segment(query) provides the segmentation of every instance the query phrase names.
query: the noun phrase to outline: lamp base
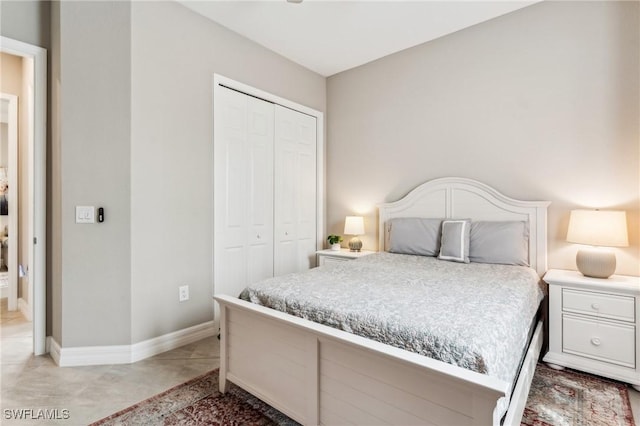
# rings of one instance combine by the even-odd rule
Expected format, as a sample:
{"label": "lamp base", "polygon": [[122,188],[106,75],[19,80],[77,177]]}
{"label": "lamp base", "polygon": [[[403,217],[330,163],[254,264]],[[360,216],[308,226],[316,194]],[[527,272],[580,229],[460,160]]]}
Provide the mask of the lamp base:
{"label": "lamp base", "polygon": [[592,248],[594,249],[582,249],[577,252],[576,259],[577,268],[584,276],[596,278],[607,278],[615,272],[616,266],[616,257],[613,252],[606,250]]}
{"label": "lamp base", "polygon": [[355,252],[360,252],[362,248],[363,244],[362,244],[361,240],[356,237],[353,237],[349,242],[348,244],[350,251]]}

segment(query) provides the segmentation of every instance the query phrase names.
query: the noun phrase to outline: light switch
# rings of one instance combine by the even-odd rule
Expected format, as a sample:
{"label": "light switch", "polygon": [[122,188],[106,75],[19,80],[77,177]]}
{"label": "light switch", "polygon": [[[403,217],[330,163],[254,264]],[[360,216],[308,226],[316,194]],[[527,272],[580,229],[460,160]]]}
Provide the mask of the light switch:
{"label": "light switch", "polygon": [[76,206],[75,210],[76,216],[75,222],[80,224],[95,223],[95,206]]}

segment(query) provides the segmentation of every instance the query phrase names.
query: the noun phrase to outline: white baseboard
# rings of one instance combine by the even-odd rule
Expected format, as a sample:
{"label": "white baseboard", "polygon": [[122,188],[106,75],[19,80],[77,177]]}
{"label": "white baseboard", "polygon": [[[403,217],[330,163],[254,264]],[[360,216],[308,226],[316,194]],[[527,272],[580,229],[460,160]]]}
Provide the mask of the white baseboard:
{"label": "white baseboard", "polygon": [[131,362],[135,362],[185,345],[191,343],[216,335],[218,331],[214,326],[214,321],[209,321],[204,323],[144,341],[131,345]]}
{"label": "white baseboard", "polygon": [[214,336],[217,332],[213,320],[191,327],[130,345],[124,345],[77,347],[66,348],[62,347],[51,337],[46,338],[50,355],[56,364],[61,367],[132,363],[197,341],[207,337]]}
{"label": "white baseboard", "polygon": [[46,351],[57,365],[60,366],[60,355],[61,349],[57,341],[51,336],[46,337]]}
{"label": "white baseboard", "polygon": [[24,299],[19,297],[18,302],[18,308],[28,321],[32,321],[32,312],[30,304]]}

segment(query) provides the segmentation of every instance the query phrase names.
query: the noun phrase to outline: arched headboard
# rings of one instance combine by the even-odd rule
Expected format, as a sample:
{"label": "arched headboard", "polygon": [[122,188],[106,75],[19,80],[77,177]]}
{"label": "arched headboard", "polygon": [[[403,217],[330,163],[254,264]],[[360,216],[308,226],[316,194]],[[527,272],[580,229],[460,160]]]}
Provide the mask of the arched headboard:
{"label": "arched headboard", "polygon": [[415,188],[399,201],[379,204],[379,250],[386,250],[388,246],[389,233],[388,221],[393,218],[400,217],[444,218],[469,218],[475,221],[505,221],[509,220],[526,221],[529,225],[529,263],[541,276],[547,271],[547,208],[551,202],[545,201],[525,201],[509,198],[486,184],[470,179],[458,177],[445,177],[426,182]]}

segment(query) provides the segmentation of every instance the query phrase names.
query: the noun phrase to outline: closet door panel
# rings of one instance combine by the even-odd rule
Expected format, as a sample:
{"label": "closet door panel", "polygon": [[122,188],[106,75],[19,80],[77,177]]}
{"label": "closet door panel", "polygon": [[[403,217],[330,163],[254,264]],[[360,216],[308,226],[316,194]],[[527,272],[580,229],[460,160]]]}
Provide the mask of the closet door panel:
{"label": "closet door panel", "polygon": [[274,256],[274,276],[283,275],[299,271],[297,259],[299,254],[297,241],[293,240],[280,240],[276,246]]}
{"label": "closet door panel", "polygon": [[214,170],[214,292],[237,296],[247,284],[273,275],[273,109],[273,104],[221,87],[219,106],[214,113]]}
{"label": "closet door panel", "polygon": [[[317,226],[316,219],[316,163],[315,144],[301,143],[298,159],[300,165],[299,172],[299,180],[300,184],[298,209],[299,213],[298,220],[298,266],[299,270],[305,270],[314,267],[316,258],[315,253],[317,249],[316,238],[317,240],[316,231]],[[301,127],[301,134],[310,127],[306,125]],[[315,136],[315,126],[313,130]]]}
{"label": "closet door panel", "polygon": [[316,118],[224,87],[217,87],[214,123],[214,292],[237,296],[246,285],[276,275],[305,270],[315,266],[315,251],[317,247],[317,207]]}
{"label": "closet door panel", "polygon": [[272,104],[250,97],[248,97],[249,116],[248,131],[248,162],[249,186],[247,195],[249,203],[247,214],[249,221],[247,240],[249,245],[248,258],[248,283],[253,283],[273,276],[273,197],[274,113]]}
{"label": "closet door panel", "polygon": [[214,165],[216,172],[214,179],[214,291],[218,293],[231,294],[246,281],[246,249],[245,212],[247,208],[246,200],[240,197],[235,197],[234,194],[246,193],[245,169],[238,166],[246,155],[246,99],[235,92],[226,89],[220,92],[222,99],[219,107],[215,112],[214,120],[215,124]]}
{"label": "closet door panel", "polygon": [[298,155],[298,161],[300,165],[298,173],[298,178],[300,187],[298,193],[298,239],[307,241],[311,240],[315,248],[316,232],[316,164],[315,152],[311,153],[303,152]]}
{"label": "closet door panel", "polygon": [[275,110],[275,188],[274,192],[275,222],[275,249],[274,253],[275,275],[306,270],[314,265],[316,244],[316,121],[314,117],[276,105]]}

